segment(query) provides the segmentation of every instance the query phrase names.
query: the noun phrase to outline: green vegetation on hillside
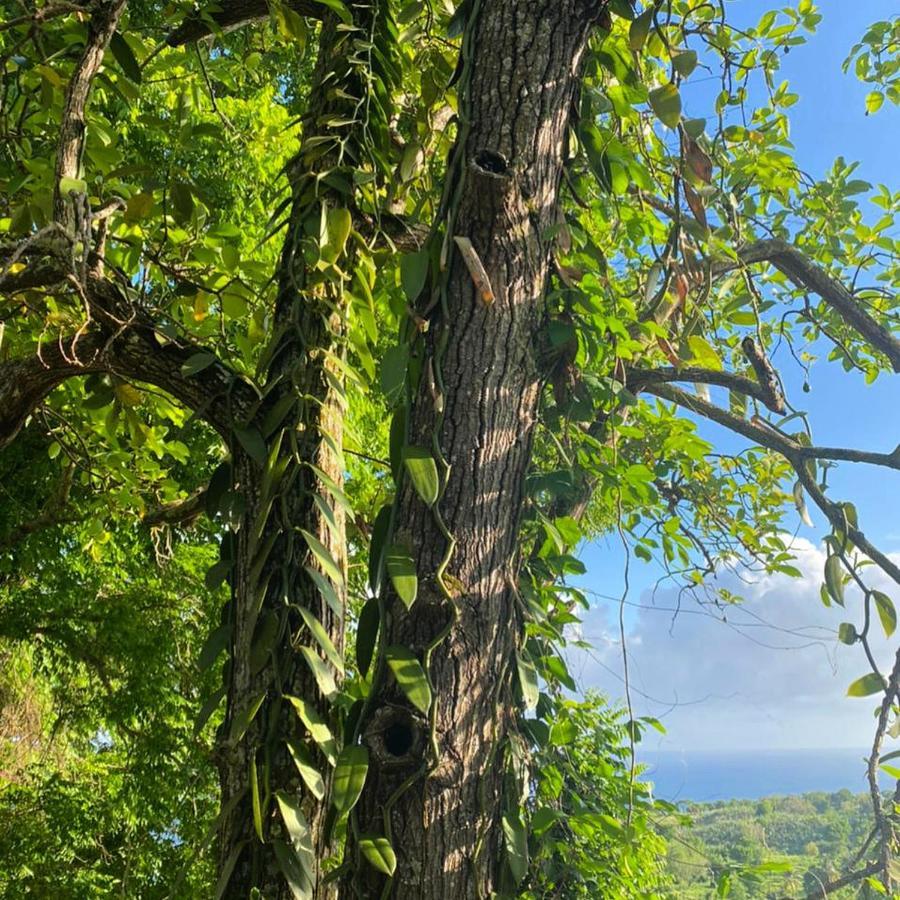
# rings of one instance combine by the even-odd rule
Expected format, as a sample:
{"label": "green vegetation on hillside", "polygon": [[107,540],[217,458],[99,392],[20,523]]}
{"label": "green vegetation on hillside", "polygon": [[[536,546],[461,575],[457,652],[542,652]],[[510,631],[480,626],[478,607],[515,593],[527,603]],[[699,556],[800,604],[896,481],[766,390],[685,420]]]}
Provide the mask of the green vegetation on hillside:
{"label": "green vegetation on hillside", "polygon": [[[675,896],[689,900],[722,896],[723,885],[728,882],[730,899],[804,897],[856,867],[855,858],[872,829],[871,799],[865,794],[854,795],[846,789],[836,793],[817,792],[796,796],[690,804],[684,808],[690,820],[666,830],[668,839],[668,869],[675,883]],[[829,899],[876,896],[869,886],[855,886],[828,892]],[[734,872],[732,879],[721,876]]]}

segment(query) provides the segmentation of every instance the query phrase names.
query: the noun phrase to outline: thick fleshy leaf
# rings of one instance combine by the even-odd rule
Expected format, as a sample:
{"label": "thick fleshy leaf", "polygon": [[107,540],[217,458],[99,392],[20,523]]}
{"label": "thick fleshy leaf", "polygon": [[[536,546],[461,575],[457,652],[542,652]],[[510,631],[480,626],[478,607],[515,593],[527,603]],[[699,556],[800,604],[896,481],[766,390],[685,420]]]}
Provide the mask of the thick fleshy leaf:
{"label": "thick fleshy leaf", "polygon": [[897,623],[897,615],[895,607],[891,599],[885,594],[879,591],[873,591],[872,595],[882,626],[887,637],[891,637],[896,629]]}
{"label": "thick fleshy leaf", "polygon": [[303,699],[292,696],[285,697],[294,707],[298,715],[312,738],[319,747],[331,765],[335,764],[337,753],[335,741],[329,726],[315,708]]}
{"label": "thick fleshy leaf", "polygon": [[838,556],[832,555],[827,558],[825,566],[825,584],[829,595],[835,602],[842,606],[844,605],[844,594],[843,571],[841,560]]}
{"label": "thick fleshy leaf", "polygon": [[324,627],[316,616],[308,609],[299,606],[299,612],[305,624],[328,660],[342,676],[344,671],[343,661]]}
{"label": "thick fleshy leaf", "polygon": [[311,670],[313,674],[319,689],[325,698],[332,699],[337,692],[337,688],[333,674],[329,667],[327,662],[320,657],[314,648],[307,646],[301,646],[300,651]]}
{"label": "thick fleshy leaf", "polygon": [[886,686],[882,677],[874,673],[868,673],[855,681],[850,685],[847,691],[847,695],[853,697],[865,697],[883,691]]}
{"label": "thick fleshy leaf", "polygon": [[302,743],[289,739],[286,744],[297,770],[307,787],[316,799],[321,800],[325,796],[326,788],[323,778],[313,763],[312,755]]}
{"label": "thick fleshy leaf", "polygon": [[360,674],[365,677],[368,673],[374,651],[380,620],[379,608],[377,599],[371,597],[364,605],[361,611],[358,626],[356,640],[356,659]]}
{"label": "thick fleshy leaf", "polygon": [[424,502],[431,507],[437,500],[439,493],[439,479],[436,463],[431,453],[425,448],[407,445],[403,448],[402,455],[403,463],[417,493]]}
{"label": "thick fleshy leaf", "polygon": [[356,803],[363,789],[367,775],[369,758],[367,748],[357,745],[352,745],[344,748],[339,755],[333,778],[332,803],[340,815],[349,812]]}
{"label": "thick fleshy leaf", "polygon": [[412,704],[423,713],[427,713],[431,704],[431,691],[424,671],[419,661],[409,649],[399,646],[390,646],[385,652],[386,661],[401,689]]}
{"label": "thick fleshy leaf", "polygon": [[517,884],[521,882],[527,874],[529,861],[527,832],[517,811],[503,814],[502,825],[505,839],[506,859],[513,877]]}
{"label": "thick fleshy leaf", "polygon": [[366,860],[377,870],[388,876],[392,876],[396,868],[396,856],[388,840],[382,836],[362,835],[359,840],[359,849]]}
{"label": "thick fleshy leaf", "polygon": [[400,545],[394,544],[388,549],[386,559],[386,568],[394,589],[407,609],[411,608],[417,596],[418,583],[415,563],[407,548]]}
{"label": "thick fleshy leaf", "polygon": [[668,84],[650,91],[649,98],[650,105],[657,117],[669,128],[676,128],[681,118],[682,107],[680,94],[677,87],[673,84]]}

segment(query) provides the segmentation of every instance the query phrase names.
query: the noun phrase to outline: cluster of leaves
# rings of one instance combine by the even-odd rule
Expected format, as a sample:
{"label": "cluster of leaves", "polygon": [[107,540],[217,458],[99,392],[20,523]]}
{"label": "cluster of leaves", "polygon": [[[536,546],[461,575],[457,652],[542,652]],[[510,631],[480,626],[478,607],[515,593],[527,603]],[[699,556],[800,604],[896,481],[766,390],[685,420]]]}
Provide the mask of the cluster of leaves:
{"label": "cluster of leaves", "polygon": [[[649,827],[649,798],[635,781],[622,740],[654,722],[621,722],[595,699],[575,704],[564,648],[586,598],[566,581],[585,572],[576,548],[612,528],[621,529],[638,559],[656,559],[689,585],[738,558],[754,560],[762,570],[796,574],[786,536],[793,470],[781,455],[760,447],[721,455],[672,401],[631,391],[626,370],[675,366],[753,375],[741,344],[750,335],[767,348],[783,342],[806,368],[825,344],[829,359],[874,381],[885,359],[830,307],[775,269],[759,275],[737,262],[737,248],[763,236],[790,241],[828,274],[864,273],[872,284],[854,295],[880,324],[895,328],[896,246],[890,234],[900,197],[858,179],[843,159],[818,182],[801,172],[792,158],[787,111],[798,99],[778,77],[779,60],[820,18],[810,0],[765,16],[750,30],[733,29],[712,4],[676,0],[637,11],[621,1],[591,48],[566,174],[567,194],[557,233],[559,274],[548,296],[544,347],[546,385],[522,532],[526,641],[516,661],[524,716],[511,769],[528,761],[541,776],[506,820],[510,869],[534,896],[638,896],[634,885],[664,894],[660,840]],[[81,858],[85,892],[160,893],[196,849],[216,803],[206,743],[191,734],[198,708],[217,686],[193,662],[211,663],[223,646],[217,593],[201,587],[216,558],[208,544],[241,516],[240,497],[220,489],[207,505],[215,524],[189,533],[132,528],[135,515],[188,497],[216,471],[225,451],[216,437],[160,391],[108,375],[69,381],[49,398],[23,441],[1,457],[20,485],[0,508],[1,532],[17,538],[1,558],[0,629],[5,651],[23,672],[4,706],[33,709],[35,747],[58,747],[59,759],[20,758],[1,798],[14,822],[1,881],[34,877],[42,887],[70,882],[59,867]],[[131,284],[158,325],[160,340],[186,338],[206,348],[187,361],[184,375],[199,375],[219,357],[251,385],[261,382],[273,341],[278,234],[291,199],[283,180],[311,84],[315,27],[286,4],[272,4],[269,22],[196,45],[164,47],[165,25],[178,25],[183,10],[133,2],[92,91],[82,172],[65,190],[84,191],[94,208],[119,197],[124,207],[111,221],[105,262]],[[346,493],[356,514],[348,549],[356,657],[336,703],[348,709],[368,693],[377,619],[369,545],[395,492],[386,472],[406,472],[429,505],[438,491],[434,459],[405,450],[387,415],[421,375],[421,360],[390,336],[407,332],[431,262],[426,251],[398,254],[351,230],[348,209],[322,206],[304,235],[317,287],[332,279],[346,299],[349,357],[344,364]],[[373,220],[400,216],[410,231],[430,223],[438,209],[456,108],[453,7],[416,1],[396,4],[398,73],[388,98],[372,89],[376,135],[319,178]],[[3,72],[0,105],[0,231],[11,239],[35,235],[52,220],[55,154],[65,90],[86,30],[80,13],[0,32]],[[86,322],[78,300],[35,288],[1,311],[16,320],[0,351],[17,357]],[[896,98],[895,23],[876,24],[852,53],[858,76],[878,84],[868,108]],[[344,817],[359,797],[366,766],[354,744],[339,753],[302,697],[297,710],[337,768],[333,806]],[[404,648],[389,648],[387,664],[413,705],[427,713],[431,698],[427,675]],[[405,552],[373,543],[376,577],[380,563],[407,606],[415,601],[416,575]],[[732,391],[727,409],[741,420],[765,415],[758,401]],[[331,671],[315,652],[306,655],[325,694],[338,694]],[[373,838],[361,849],[374,866],[390,871],[390,851]],[[183,891],[203,893],[210,871],[191,865]],[[707,99],[694,72],[715,67],[722,83]],[[838,603],[844,576],[831,564],[825,594]],[[50,797],[68,806],[56,815],[26,816]],[[327,550],[306,539],[325,570],[338,568]],[[870,594],[884,622],[891,622],[893,605]],[[244,447],[265,461],[266,450],[252,434]],[[854,693],[882,690],[874,675]],[[707,119],[687,116],[693,106],[711,109]],[[832,559],[847,549],[836,533]],[[344,3],[324,4],[344,17]]]}

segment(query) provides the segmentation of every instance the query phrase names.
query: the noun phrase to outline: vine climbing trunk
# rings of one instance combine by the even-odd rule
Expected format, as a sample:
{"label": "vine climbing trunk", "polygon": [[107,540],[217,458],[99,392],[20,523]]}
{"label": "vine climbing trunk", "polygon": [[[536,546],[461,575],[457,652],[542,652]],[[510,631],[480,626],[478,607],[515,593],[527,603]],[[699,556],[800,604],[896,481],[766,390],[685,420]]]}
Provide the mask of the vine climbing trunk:
{"label": "vine climbing trunk", "polygon": [[[433,242],[431,292],[418,306],[430,319],[428,331],[413,338],[412,358],[423,357],[421,378],[410,394],[405,459],[421,459],[426,450],[435,459],[441,481],[439,498],[431,506],[413,477],[402,478],[393,516],[392,545],[409,548],[418,574],[418,597],[409,610],[389,588],[383,598],[381,632],[372,693],[359,732],[370,758],[366,785],[354,818],[349,854],[353,872],[343,882],[343,896],[454,900],[514,891],[524,836],[517,814],[524,762],[516,735],[515,671],[522,624],[517,604],[517,533],[539,399],[539,375],[536,353],[545,291],[552,264],[552,240],[571,109],[577,97],[582,60],[589,36],[605,4],[583,0],[475,0],[464,32],[458,138],[449,162],[444,202]],[[425,671],[431,698],[427,712],[402,689],[404,666],[396,663],[411,651]],[[386,838],[397,859],[392,878],[382,874],[391,864],[372,863]]]}
{"label": "vine climbing trunk", "polygon": [[[352,218],[358,202],[349,173],[364,163],[373,122],[364,105],[366,72],[374,71],[389,86],[392,75],[384,71],[390,48],[373,64],[372,47],[392,27],[386,4],[353,4],[353,22],[328,14],[319,33],[319,56],[299,153],[288,168],[292,196],[285,242],[279,267],[273,333],[263,360],[265,391],[253,418],[234,431],[230,494],[239,496],[240,523],[222,558],[231,568],[232,596],[225,618],[231,652],[226,672],[228,706],[217,749],[222,797],[218,848],[219,896],[244,899],[257,890],[265,898],[324,898],[336,890],[323,882],[323,863],[330,851],[329,788],[339,749],[338,716],[333,704],[343,671],[343,642],[347,576],[345,523],[349,511],[342,489],[345,466],[342,451],[346,357],[350,296],[346,286],[358,259]],[[358,282],[375,276],[371,267],[356,272]]]}

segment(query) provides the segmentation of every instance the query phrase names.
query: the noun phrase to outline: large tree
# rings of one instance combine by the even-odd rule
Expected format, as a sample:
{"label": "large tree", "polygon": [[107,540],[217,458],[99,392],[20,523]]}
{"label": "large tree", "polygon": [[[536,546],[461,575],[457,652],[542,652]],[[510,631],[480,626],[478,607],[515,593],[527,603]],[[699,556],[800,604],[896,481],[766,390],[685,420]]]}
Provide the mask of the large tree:
{"label": "large tree", "polygon": [[[528,861],[579,813],[533,782],[532,755],[572,741],[581,721],[567,704],[566,632],[583,597],[566,584],[579,542],[613,528],[644,558],[656,556],[690,586],[741,558],[767,571],[793,572],[785,517],[813,501],[832,528],[823,597],[840,604],[848,577],[865,592],[862,621],[841,626],[842,640],[860,644],[873,669],[850,692],[882,694],[870,773],[878,836],[870,868],[890,888],[895,825],[876,785],[881,742],[895,719],[900,664],[882,674],[868,644],[872,611],[893,631],[892,601],[866,584],[868,561],[900,584],[898,566],[866,538],[852,506],[827,496],[826,469],[839,460],[900,469],[898,454],[815,445],[804,417],[793,412],[772,357],[781,343],[805,366],[821,350],[850,373],[900,372],[892,192],[860,182],[841,159],[821,182],[807,177],[791,159],[785,110],[796,99],[776,77],[779,60],[819,19],[810,0],[739,30],[717,3],[671,0],[636,9],[626,0],[544,0],[224,2],[200,7],[99,0],[88,5],[3,6],[2,178],[0,444],[28,440],[55,463],[23,467],[46,505],[10,524],[11,570],[32,565],[21,546],[80,520],[98,523],[85,545],[100,565],[106,544],[126,553],[132,523],[190,546],[214,535],[220,546],[205,589],[229,593],[201,655],[224,679],[200,715],[217,723],[212,756],[218,771],[217,896],[506,897],[542,881]],[[897,98],[889,63],[891,23],[880,23],[853,50],[861,76],[882,82],[869,108]],[[744,438],[748,449],[719,454],[695,432],[704,417]],[[690,85],[698,66],[722,76],[714,97]],[[642,799],[629,797],[621,844],[633,842]],[[874,223],[857,206],[862,192],[881,210]],[[712,403],[709,386],[728,390],[728,406]]]}

